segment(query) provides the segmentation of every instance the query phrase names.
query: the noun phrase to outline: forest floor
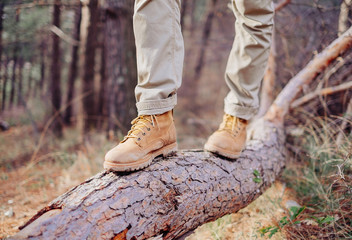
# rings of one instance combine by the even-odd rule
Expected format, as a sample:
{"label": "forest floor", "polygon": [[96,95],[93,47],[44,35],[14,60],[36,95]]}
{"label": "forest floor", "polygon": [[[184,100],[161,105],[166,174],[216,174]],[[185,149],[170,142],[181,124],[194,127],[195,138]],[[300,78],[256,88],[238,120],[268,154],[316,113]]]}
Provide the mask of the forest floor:
{"label": "forest floor", "polygon": [[[334,172],[328,171],[327,163],[314,162],[313,171],[311,171],[312,162],[295,157],[289,160],[286,169],[280,179],[260,197],[248,206],[237,213],[225,216],[219,220],[200,226],[187,240],[193,240],[278,239],[334,239],[338,236],[351,236],[352,211],[351,206],[352,179],[350,172],[346,172],[343,178]],[[102,170],[102,163],[105,152],[117,143],[106,139],[105,134],[100,132],[90,132],[82,142],[79,132],[73,128],[66,128],[62,139],[58,140],[48,132],[42,137],[43,141],[32,139],[40,139],[28,122],[14,122],[9,130],[0,133],[0,239],[15,234],[20,226],[40,209],[53,199],[89,177]],[[351,142],[339,152],[326,156],[326,148],[332,150],[318,140],[314,146],[315,159],[320,159],[322,153],[325,158],[332,159],[336,167],[336,163],[343,163],[342,171],[346,165],[351,172]],[[324,167],[324,173],[315,171],[316,167]],[[188,143],[179,142],[180,148],[186,148]],[[186,139],[181,132],[179,139]],[[321,138],[326,142],[332,139]],[[36,151],[37,155],[32,157]]]}

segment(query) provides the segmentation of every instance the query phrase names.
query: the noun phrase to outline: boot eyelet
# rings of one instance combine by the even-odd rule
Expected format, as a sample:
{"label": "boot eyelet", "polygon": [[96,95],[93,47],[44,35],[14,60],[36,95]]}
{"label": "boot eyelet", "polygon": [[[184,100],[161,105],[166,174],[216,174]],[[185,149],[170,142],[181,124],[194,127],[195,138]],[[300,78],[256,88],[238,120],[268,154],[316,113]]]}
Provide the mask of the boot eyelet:
{"label": "boot eyelet", "polygon": [[140,138],[136,139],[139,141],[142,139]]}
{"label": "boot eyelet", "polygon": [[148,131],[152,130],[150,129],[152,128],[147,128]]}
{"label": "boot eyelet", "polygon": [[147,134],[143,132],[142,135],[145,136]]}

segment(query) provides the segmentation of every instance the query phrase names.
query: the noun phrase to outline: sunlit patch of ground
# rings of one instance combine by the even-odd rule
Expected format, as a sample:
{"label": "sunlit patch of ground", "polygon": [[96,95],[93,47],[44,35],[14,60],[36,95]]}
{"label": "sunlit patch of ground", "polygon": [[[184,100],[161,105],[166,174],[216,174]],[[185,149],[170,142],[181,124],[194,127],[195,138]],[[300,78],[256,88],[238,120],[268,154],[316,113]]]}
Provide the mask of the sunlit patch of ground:
{"label": "sunlit patch of ground", "polygon": [[[276,181],[265,193],[245,208],[234,214],[225,216],[222,218],[210,223],[203,225],[195,230],[195,233],[185,239],[190,240],[225,240],[268,239],[268,234],[262,236],[259,230],[265,227],[272,226],[276,226],[281,219],[288,214],[287,206],[296,201],[293,191],[285,187],[285,184]],[[278,231],[269,239],[278,240],[286,239],[284,233]]]}

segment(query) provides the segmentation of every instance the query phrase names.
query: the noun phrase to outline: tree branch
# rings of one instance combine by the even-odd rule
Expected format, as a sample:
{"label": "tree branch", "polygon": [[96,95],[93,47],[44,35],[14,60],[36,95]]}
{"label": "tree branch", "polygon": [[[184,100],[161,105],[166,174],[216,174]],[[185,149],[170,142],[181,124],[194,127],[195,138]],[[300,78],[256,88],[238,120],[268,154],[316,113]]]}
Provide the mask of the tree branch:
{"label": "tree branch", "polygon": [[330,95],[337,92],[346,90],[350,88],[352,88],[352,81],[350,81],[339,85],[316,90],[292,102],[291,106],[289,107],[294,108],[295,108],[302,105],[316,97],[321,96]]}
{"label": "tree branch", "polygon": [[74,46],[79,46],[79,41],[76,40],[71,37],[65,33],[59,28],[53,25],[49,27],[49,29],[60,38],[64,40],[66,42]]}
{"label": "tree branch", "polygon": [[352,47],[352,28],[351,26],[345,33],[335,40],[326,48],[320,53],[315,56],[314,59],[309,62],[307,66],[303,69],[294,77],[293,77],[277,97],[265,116],[266,119],[273,121],[283,122],[283,118],[289,110],[289,107],[303,88],[303,86],[308,84],[335,59],[340,55]]}

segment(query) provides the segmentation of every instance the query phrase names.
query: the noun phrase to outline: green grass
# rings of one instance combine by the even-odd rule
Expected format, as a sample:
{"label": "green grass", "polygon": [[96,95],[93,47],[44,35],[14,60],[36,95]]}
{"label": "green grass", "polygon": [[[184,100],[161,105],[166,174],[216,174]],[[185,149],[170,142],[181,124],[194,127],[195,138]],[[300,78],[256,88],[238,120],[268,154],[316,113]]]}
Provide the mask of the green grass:
{"label": "green grass", "polygon": [[302,219],[310,219],[316,222],[318,226],[299,225],[291,226],[287,229],[292,238],[301,239],[310,239],[317,236],[320,239],[352,239],[352,157],[352,148],[351,137],[345,135],[342,143],[336,144],[336,138],[340,131],[338,122],[333,119],[323,118],[315,118],[308,121],[304,129],[304,134],[298,137],[294,141],[299,149],[294,161],[290,163],[283,173],[283,178],[287,185],[295,190],[298,196],[307,209],[301,216]]}

